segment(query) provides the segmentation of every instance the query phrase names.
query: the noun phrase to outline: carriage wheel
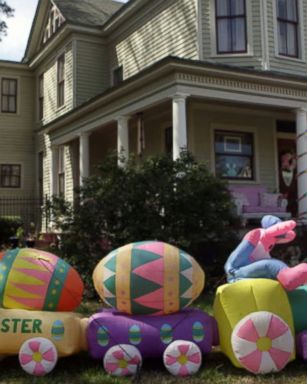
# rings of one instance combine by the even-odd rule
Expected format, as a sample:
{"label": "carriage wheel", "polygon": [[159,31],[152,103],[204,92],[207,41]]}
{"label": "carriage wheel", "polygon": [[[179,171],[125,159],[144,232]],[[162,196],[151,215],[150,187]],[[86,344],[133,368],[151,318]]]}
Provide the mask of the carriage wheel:
{"label": "carriage wheel", "polygon": [[282,370],[289,361],[294,349],[294,339],[291,331],[287,323],[278,316],[270,312],[264,311],[258,311],[250,314],[244,317],[235,327],[232,333],[231,340],[232,348],[235,356],[244,368],[253,373],[258,374],[264,374],[272,372],[276,372]]}
{"label": "carriage wheel", "polygon": [[142,358],[140,353],[138,349],[134,346],[126,344],[120,344],[112,347],[105,354],[103,362],[104,368],[108,373],[114,376],[128,376],[135,375],[140,368],[142,364]]}
{"label": "carriage wheel", "polygon": [[199,369],[201,365],[202,361],[202,356],[200,348],[194,343],[190,341],[178,340],[173,342],[168,346],[164,352],[163,357],[164,364],[168,371],[172,374],[176,376],[189,376],[195,374]]}
{"label": "carriage wheel", "polygon": [[20,348],[19,353],[19,361],[22,368],[28,373],[35,376],[43,376],[47,374],[52,371],[56,364],[58,356],[56,348],[53,343],[49,340],[41,337],[36,337],[28,340],[24,342]]}

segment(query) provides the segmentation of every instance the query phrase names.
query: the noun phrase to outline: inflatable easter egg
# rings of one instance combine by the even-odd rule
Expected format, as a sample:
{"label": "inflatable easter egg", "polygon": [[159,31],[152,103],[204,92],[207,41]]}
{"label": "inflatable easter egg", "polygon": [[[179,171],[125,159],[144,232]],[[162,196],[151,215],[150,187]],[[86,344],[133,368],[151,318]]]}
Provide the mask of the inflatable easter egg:
{"label": "inflatable easter egg", "polygon": [[126,245],[113,251],[100,261],[94,270],[93,277],[95,288],[100,297],[108,304],[122,312],[130,314],[140,314],[157,315],[174,313],[191,304],[203,290],[205,277],[203,270],[192,256],[174,246],[159,241],[146,241]]}
{"label": "inflatable easter egg", "polygon": [[0,264],[0,305],[5,308],[16,308],[32,310],[63,311],[72,311],[80,304],[83,292],[83,283],[77,271],[62,259],[53,254],[31,248],[15,248],[1,255]]}
{"label": "inflatable easter egg", "polygon": [[63,321],[59,320],[56,320],[53,324],[51,330],[51,336],[54,340],[58,341],[63,339],[65,333],[65,329]]}

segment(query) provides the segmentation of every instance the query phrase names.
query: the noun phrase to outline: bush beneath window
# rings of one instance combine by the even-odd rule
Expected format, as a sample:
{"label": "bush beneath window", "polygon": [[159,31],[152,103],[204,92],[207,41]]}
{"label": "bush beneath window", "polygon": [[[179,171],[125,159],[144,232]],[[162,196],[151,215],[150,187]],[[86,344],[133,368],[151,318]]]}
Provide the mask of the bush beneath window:
{"label": "bush beneath window", "polygon": [[6,249],[7,247],[11,246],[13,236],[14,237],[16,237],[16,242],[18,242],[18,231],[22,226],[22,222],[19,216],[9,216],[7,217],[0,217],[0,251],[2,247],[2,249]]}
{"label": "bush beneath window", "polygon": [[[212,262],[205,259],[214,257],[202,251],[202,245],[226,242],[233,236],[230,227],[233,220],[233,205],[225,182],[213,176],[204,164],[198,164],[189,153],[183,152],[178,160],[174,161],[168,156],[160,156],[148,158],[141,162],[134,158],[129,159],[125,167],[117,167],[117,156],[111,155],[98,168],[98,174],[85,180],[84,184],[78,192],[78,204],[74,205],[57,197],[48,203],[58,227],[62,231],[61,255],[78,268],[86,282],[91,284],[91,274],[97,262],[111,250],[129,243],[144,240],[160,240],[177,246],[196,256],[201,264],[205,265]],[[219,251],[219,262],[223,264],[228,254],[223,257]]]}

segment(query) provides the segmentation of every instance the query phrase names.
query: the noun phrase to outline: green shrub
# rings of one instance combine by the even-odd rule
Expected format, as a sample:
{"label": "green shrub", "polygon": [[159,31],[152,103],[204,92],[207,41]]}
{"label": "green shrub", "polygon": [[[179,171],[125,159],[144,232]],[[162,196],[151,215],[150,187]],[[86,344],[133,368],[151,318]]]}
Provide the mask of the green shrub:
{"label": "green shrub", "polygon": [[15,236],[17,236],[18,232],[18,229],[22,227],[22,222],[19,216],[3,216],[1,217],[0,218],[0,247],[4,248],[9,245],[9,238]]}
{"label": "green shrub", "polygon": [[47,208],[52,210],[56,223],[63,231],[61,246],[61,254],[72,262],[88,281],[97,262],[110,250],[131,242],[146,240],[158,240],[168,242],[186,250],[192,254],[196,253],[201,263],[206,264],[206,254],[201,254],[201,244],[225,241],[231,232],[229,228],[232,220],[233,205],[226,184],[212,175],[204,164],[198,164],[189,153],[183,152],[178,160],[174,161],[168,156],[160,156],[148,158],[141,162],[133,158],[128,161],[126,167],[117,167],[117,156],[110,156],[98,169],[98,174],[87,179],[78,193],[78,205],[73,205],[61,199],[53,199]]}

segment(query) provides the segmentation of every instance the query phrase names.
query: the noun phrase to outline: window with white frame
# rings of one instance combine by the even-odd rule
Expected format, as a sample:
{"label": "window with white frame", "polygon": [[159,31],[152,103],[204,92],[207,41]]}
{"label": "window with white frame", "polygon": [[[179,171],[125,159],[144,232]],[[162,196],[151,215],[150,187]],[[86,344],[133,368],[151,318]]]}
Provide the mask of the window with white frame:
{"label": "window with white frame", "polygon": [[278,47],[278,51],[279,55],[291,57],[295,57],[295,58],[299,56],[299,44],[298,39],[299,27],[298,0],[276,0],[277,18]]}
{"label": "window with white frame", "polygon": [[0,187],[3,188],[20,188],[21,186],[21,165],[19,164],[0,164]]}
{"label": "window with white frame", "polygon": [[65,54],[63,54],[58,58],[57,63],[57,106],[60,107],[64,105],[65,95]]}
{"label": "window with white frame", "polygon": [[222,178],[232,180],[255,180],[254,163],[254,143],[253,134],[245,132],[221,131],[216,130],[214,136],[215,160],[215,167],[216,175]]}
{"label": "window with white frame", "polygon": [[247,43],[246,8],[246,0],[215,0],[216,31],[216,45],[218,54],[245,53],[247,52]]}
{"label": "window with white frame", "polygon": [[1,85],[1,112],[6,113],[16,113],[17,111],[17,81],[16,79],[8,78],[2,78]]}

